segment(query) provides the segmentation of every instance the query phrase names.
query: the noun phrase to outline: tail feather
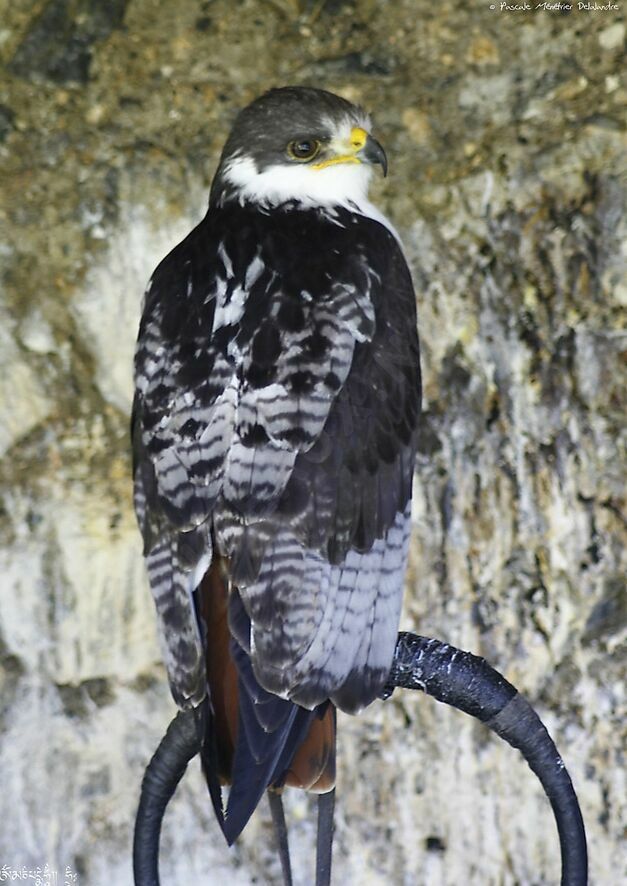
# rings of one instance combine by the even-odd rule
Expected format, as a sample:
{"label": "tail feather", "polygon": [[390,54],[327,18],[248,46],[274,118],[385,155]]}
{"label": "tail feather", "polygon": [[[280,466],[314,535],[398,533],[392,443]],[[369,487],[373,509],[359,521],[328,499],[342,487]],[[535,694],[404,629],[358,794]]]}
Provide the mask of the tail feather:
{"label": "tail feather", "polygon": [[[266,691],[256,680],[249,653],[250,621],[236,588],[228,594],[219,562],[215,561],[199,589],[198,611],[204,622],[208,675],[211,704],[208,709],[202,758],[203,768],[216,817],[229,845],[239,836],[267,788],[290,784],[307,789],[328,790],[334,785],[335,759],[335,716],[330,703],[326,701],[311,711]],[[231,785],[225,810],[221,790],[222,784]]]}
{"label": "tail feather", "polygon": [[[236,641],[232,640],[230,650],[239,678],[239,729],[232,770],[232,785],[229,795],[223,829],[226,838],[230,845],[242,831],[269,785],[282,784],[287,768],[305,737],[316,714],[265,691],[256,680],[249,655]],[[237,591],[231,591],[230,612],[243,606]],[[241,612],[236,616],[241,625],[242,617]]]}
{"label": "tail feather", "polygon": [[206,706],[206,716],[204,733],[205,737],[201,749],[201,763],[216,818],[222,830],[224,831],[224,809],[219,774],[219,761],[217,749],[214,715],[207,701]]}

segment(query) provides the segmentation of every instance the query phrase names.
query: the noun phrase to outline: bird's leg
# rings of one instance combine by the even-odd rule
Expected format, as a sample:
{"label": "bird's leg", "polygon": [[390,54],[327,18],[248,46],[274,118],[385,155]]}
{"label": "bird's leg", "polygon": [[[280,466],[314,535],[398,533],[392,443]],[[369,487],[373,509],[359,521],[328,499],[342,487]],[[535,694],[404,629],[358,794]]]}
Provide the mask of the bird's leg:
{"label": "bird's leg", "polygon": [[506,679],[481,658],[437,640],[402,632],[398,636],[392,667],[382,697],[387,698],[396,687],[421,690],[435,698],[477,718],[521,753],[540,781],[553,809],[560,841],[562,860],[562,886],[587,886],[587,851],[584,825],[574,788],[556,747],[538,716],[529,704]]}
{"label": "bird's leg", "polygon": [[288,835],[281,794],[277,791],[270,789],[267,793],[277,845],[283,876],[284,886],[292,886],[292,876],[290,859]]}
{"label": "bird's leg", "polygon": [[335,788],[328,792],[318,795],[318,811],[316,857],[316,886],[330,886],[331,878],[332,851],[334,828]]}

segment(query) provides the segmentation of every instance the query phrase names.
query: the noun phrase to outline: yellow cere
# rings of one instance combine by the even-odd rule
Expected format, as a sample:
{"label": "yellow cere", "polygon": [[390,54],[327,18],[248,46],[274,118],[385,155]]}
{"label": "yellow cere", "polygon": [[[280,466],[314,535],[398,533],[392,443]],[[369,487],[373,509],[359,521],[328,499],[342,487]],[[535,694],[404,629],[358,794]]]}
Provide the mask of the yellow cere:
{"label": "yellow cere", "polygon": [[367,140],[368,134],[363,128],[355,127],[351,130],[350,140],[351,144],[357,152],[365,146]]}
{"label": "yellow cere", "polygon": [[350,134],[349,143],[343,144],[344,149],[353,153],[340,154],[322,161],[312,166],[315,169],[322,169],[329,166],[344,163],[361,163],[361,160],[355,155],[365,146],[368,134],[363,128],[353,127]]}

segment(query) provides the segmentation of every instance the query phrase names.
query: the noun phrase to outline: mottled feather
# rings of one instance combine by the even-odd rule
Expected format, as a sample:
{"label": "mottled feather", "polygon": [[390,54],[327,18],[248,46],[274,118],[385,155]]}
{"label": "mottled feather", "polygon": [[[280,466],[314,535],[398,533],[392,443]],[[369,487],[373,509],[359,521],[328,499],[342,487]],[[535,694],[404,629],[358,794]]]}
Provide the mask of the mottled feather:
{"label": "mottled feather", "polygon": [[229,579],[241,602],[230,623],[240,687],[240,735],[235,753],[233,788],[224,825],[233,839],[256,804],[255,796],[285,771],[313,715],[321,716],[329,699],[351,713],[373,701],[386,679],[397,631],[409,530],[409,506],[420,399],[420,382],[414,294],[404,258],[393,234],[380,223],[344,207],[329,211],[287,204],[269,213],[233,202],[211,208],[203,222],[158,266],[147,290],[136,355],[136,392],[133,414],[135,497],[172,691],[180,707],[198,704],[206,693],[204,641],[194,607],[194,593],[209,568],[214,548],[228,565]]}

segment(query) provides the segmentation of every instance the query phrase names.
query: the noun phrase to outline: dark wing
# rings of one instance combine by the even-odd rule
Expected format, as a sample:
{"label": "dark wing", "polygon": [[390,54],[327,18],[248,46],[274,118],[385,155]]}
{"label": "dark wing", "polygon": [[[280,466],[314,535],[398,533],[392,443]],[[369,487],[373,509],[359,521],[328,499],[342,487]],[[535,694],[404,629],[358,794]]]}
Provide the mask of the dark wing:
{"label": "dark wing", "polygon": [[355,344],[350,369],[343,384],[336,383],[337,393],[315,445],[299,453],[276,512],[271,539],[267,544],[256,582],[239,585],[252,622],[251,650],[255,674],[264,687],[310,708],[329,698],[346,711],[355,711],[373,701],[388,675],[398,629],[410,525],[409,513],[421,392],[415,297],[407,264],[393,235],[377,223],[346,213],[337,219],[345,224],[342,235],[334,234],[336,245],[355,259],[349,273],[356,289],[368,293],[375,321],[367,336]]}
{"label": "dark wing", "polygon": [[330,696],[348,710],[370,702],[389,667],[397,625],[406,552],[414,435],[420,400],[414,297],[407,268],[394,238],[383,226],[347,212],[330,221],[315,211],[262,213],[240,208],[212,210],[204,221],[157,269],[147,295],[137,351],[134,433],[136,505],[144,536],[150,578],[166,648],[166,664],[178,704],[195,703],[205,694],[201,644],[191,596],[211,561],[212,539],[226,558],[252,624],[249,641],[255,675],[264,687],[311,707]]}

